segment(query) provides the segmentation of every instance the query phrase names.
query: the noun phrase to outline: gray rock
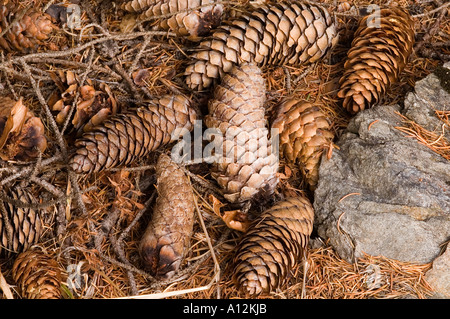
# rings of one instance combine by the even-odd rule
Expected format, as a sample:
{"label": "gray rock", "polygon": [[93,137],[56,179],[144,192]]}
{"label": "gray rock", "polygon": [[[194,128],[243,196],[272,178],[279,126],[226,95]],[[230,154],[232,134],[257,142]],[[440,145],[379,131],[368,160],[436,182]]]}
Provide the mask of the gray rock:
{"label": "gray rock", "polygon": [[339,255],[350,262],[366,253],[375,256],[380,255],[405,262],[428,263],[438,256],[441,244],[450,237],[450,162],[415,140],[407,137],[395,127],[401,125],[401,118],[395,113],[400,111],[399,106],[379,106],[359,113],[349,124],[347,130],[338,142],[339,150],[334,150],[332,158],[328,161],[324,155],[320,168],[320,176],[319,183],[314,195],[315,221],[319,236],[328,239]]}
{"label": "gray rock", "polygon": [[[408,94],[405,99],[405,105],[403,113],[404,115],[426,129],[441,134],[443,122],[435,115],[435,110],[444,111],[450,111],[450,94],[441,87],[439,78],[435,74],[431,74],[418,82],[416,82],[415,91]],[[444,136],[450,141],[450,131],[448,127],[446,128]],[[450,68],[450,62],[443,65],[445,66],[443,67]]]}
{"label": "gray rock", "polygon": [[440,256],[436,258],[433,262],[432,268],[426,273],[425,278],[430,285],[433,289],[435,293],[432,298],[437,298],[450,299],[450,249],[447,247],[446,251]]}

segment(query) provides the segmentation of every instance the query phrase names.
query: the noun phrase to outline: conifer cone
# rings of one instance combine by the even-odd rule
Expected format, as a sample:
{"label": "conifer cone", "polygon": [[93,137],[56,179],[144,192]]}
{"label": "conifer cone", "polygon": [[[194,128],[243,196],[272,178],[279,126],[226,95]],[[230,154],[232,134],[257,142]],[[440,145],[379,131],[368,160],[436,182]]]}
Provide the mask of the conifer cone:
{"label": "conifer cone", "polygon": [[318,182],[320,161],[324,150],[332,145],[332,141],[334,137],[330,123],[319,107],[311,103],[293,98],[289,98],[284,100],[278,107],[278,113],[276,118],[272,125],[272,129],[278,129],[280,150],[280,155],[284,156],[287,160],[294,163],[298,163],[307,183],[313,191],[316,187]]}
{"label": "conifer cone", "polygon": [[[400,73],[406,65],[414,44],[414,23],[410,15],[400,8],[394,7],[374,12],[380,15],[378,20],[371,15],[363,17],[360,21],[345,62],[343,75],[340,80],[340,90],[337,96],[342,99],[343,106],[349,113],[353,114],[370,107],[378,104],[390,86],[397,81]],[[379,26],[375,24],[379,21]]]}
{"label": "conifer cone", "polygon": [[183,95],[176,95],[172,96],[165,96],[157,100],[150,101],[147,106],[128,110],[122,113],[110,117],[100,125],[85,133],[75,143],[76,153],[71,157],[69,165],[76,173],[89,173],[98,172],[105,169],[129,164],[137,159],[146,155],[160,147],[176,140],[184,134],[192,130],[196,119],[196,112],[191,106],[191,101]]}
{"label": "conifer cone", "polygon": [[291,197],[274,205],[258,216],[245,234],[236,248],[236,252],[233,261],[233,274],[232,279],[237,288],[241,290],[247,297],[254,297],[272,292],[283,285],[290,275],[290,271],[300,263],[307,246],[313,227],[314,213],[312,205],[306,197]]}
{"label": "conifer cone", "polygon": [[223,190],[225,198],[233,203],[242,203],[251,199],[259,193],[268,195],[272,194],[278,182],[276,175],[278,167],[278,159],[272,152],[272,147],[266,124],[264,103],[265,99],[265,84],[259,68],[254,64],[244,64],[240,66],[235,66],[230,73],[224,76],[221,83],[214,90],[214,95],[208,104],[209,113],[205,118],[206,127],[216,129],[217,133],[214,139],[214,147],[220,154],[214,154],[216,158],[211,169],[211,176],[216,180]]}
{"label": "conifer cone", "polygon": [[24,7],[20,5],[20,1],[14,1],[6,0],[0,7],[0,34],[4,30],[8,29],[4,35],[0,37],[0,48],[8,52],[17,51],[21,52],[36,48],[38,45],[42,45],[46,39],[48,40],[52,32],[56,27],[52,22],[51,17],[47,14],[40,11],[40,9],[32,6],[24,12],[23,17],[15,21],[17,17],[23,13]]}
{"label": "conifer cone", "polygon": [[0,97],[0,158],[6,161],[13,160],[27,161],[35,159],[47,149],[47,139],[45,135],[45,129],[41,119],[35,116],[23,102],[23,98],[20,98],[17,102],[8,97]]}
{"label": "conifer cone", "polygon": [[[0,211],[0,252],[3,250],[8,253],[19,253],[26,250],[31,246],[37,243],[39,240],[43,230],[43,225],[40,216],[40,212],[31,208],[16,207],[14,204],[4,201],[0,203],[4,207]],[[37,203],[36,199],[25,189],[18,187],[3,190],[4,194],[11,199],[25,203]]]}
{"label": "conifer cone", "polygon": [[157,162],[156,170],[157,178],[157,187],[158,195],[151,219],[144,234],[139,246],[140,252],[146,266],[153,275],[168,278],[174,275],[177,271],[188,249],[191,236],[193,231],[195,206],[194,195],[189,180],[181,168],[166,154],[161,154]]}
{"label": "conifer cone", "polygon": [[210,33],[210,30],[218,26],[221,22],[223,11],[223,5],[214,0],[132,0],[123,4],[122,8],[129,12],[133,12],[140,13],[139,18],[142,20],[157,16],[168,16],[163,18],[159,24],[159,27],[164,30],[169,30],[181,36],[184,36],[193,41],[198,41],[204,36]]}
{"label": "conifer cone", "polygon": [[62,272],[57,262],[38,248],[34,248],[24,252],[20,253],[17,257],[13,265],[12,272],[13,278],[17,285],[21,294],[21,297],[25,299],[59,299],[62,297],[60,288],[62,280]]}
{"label": "conifer cone", "polygon": [[185,71],[187,85],[194,90],[202,90],[209,87],[225,73],[229,72],[234,65],[244,62],[253,62],[261,67],[267,64],[276,65],[295,65],[314,62],[321,58],[337,41],[337,32],[334,20],[324,8],[315,5],[293,1],[288,3],[276,4],[264,4],[258,7],[254,7],[251,11],[240,15],[236,18],[225,22],[215,30],[213,34],[200,43],[199,48],[190,56],[191,60]]}
{"label": "conifer cone", "polygon": [[[90,130],[95,126],[100,124],[111,115],[118,113],[120,109],[112,92],[106,83],[101,83],[96,86],[92,80],[87,79],[85,85],[81,86],[78,76],[73,71],[61,71],[49,73],[60,91],[54,92],[49,99],[48,103],[52,110],[58,112],[56,116],[56,122],[62,126],[65,122],[71,108],[74,102],[76,104],[73,116],[70,122],[77,135]],[[77,93],[79,94],[77,101],[74,101]]]}

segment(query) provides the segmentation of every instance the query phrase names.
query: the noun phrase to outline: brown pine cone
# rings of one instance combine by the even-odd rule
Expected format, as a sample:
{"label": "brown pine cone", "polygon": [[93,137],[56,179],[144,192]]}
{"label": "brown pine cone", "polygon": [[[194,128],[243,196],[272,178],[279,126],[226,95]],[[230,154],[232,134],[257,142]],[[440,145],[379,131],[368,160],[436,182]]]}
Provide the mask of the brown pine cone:
{"label": "brown pine cone", "polygon": [[12,269],[12,276],[18,287],[22,298],[27,299],[59,299],[62,297],[60,288],[62,281],[62,272],[57,262],[38,248],[34,248],[22,253],[17,256]]}
{"label": "brown pine cone", "polygon": [[284,156],[287,160],[294,163],[298,163],[307,183],[313,191],[316,187],[318,182],[320,161],[324,150],[332,146],[334,134],[331,130],[331,126],[327,118],[322,112],[318,106],[308,102],[291,98],[283,101],[278,108],[278,113],[276,118],[272,125],[272,129],[278,129],[280,150],[280,155]]}
{"label": "brown pine cone", "polygon": [[161,154],[158,160],[156,168],[157,180],[157,187],[158,195],[151,219],[140,243],[139,249],[145,265],[154,276],[160,276],[168,278],[174,275],[177,271],[189,247],[190,239],[193,231],[195,207],[194,196],[189,180],[181,168],[167,155]]}
{"label": "brown pine cone", "polygon": [[187,86],[195,90],[202,90],[211,86],[214,82],[232,69],[233,65],[245,62],[253,62],[261,67],[267,64],[276,65],[297,65],[303,63],[311,63],[316,61],[324,55],[337,41],[337,32],[335,24],[329,13],[322,7],[311,4],[292,1],[288,3],[274,4],[266,4],[253,8],[250,12],[243,14],[232,20],[225,22],[214,31],[212,35],[201,42],[199,48],[191,56],[191,61],[185,72]]}
{"label": "brown pine cone", "polygon": [[214,0],[132,0],[123,4],[122,8],[129,12],[141,13],[139,17],[142,21],[152,17],[163,16],[158,26],[164,30],[169,30],[181,36],[185,36],[192,41],[198,41],[204,36],[210,33],[210,30],[218,26],[221,22],[223,11],[223,5],[218,3]]}
{"label": "brown pine cone", "polygon": [[[76,103],[74,113],[71,121],[72,127],[79,135],[90,130],[95,126],[101,124],[106,118],[119,112],[120,110],[115,98],[109,87],[104,83],[100,83],[97,87],[90,78],[86,80],[86,84],[82,86],[79,85],[79,78],[74,72],[70,71],[65,72],[61,70],[60,71],[49,73],[60,91],[55,91],[49,99],[48,103],[52,110],[59,112],[56,116],[56,122],[60,125],[64,124],[71,108],[74,102]],[[79,95],[77,101],[74,101],[78,92]]]}
{"label": "brown pine cone", "polygon": [[[414,23],[410,15],[400,8],[394,7],[375,12],[379,20],[370,15],[361,19],[348,53],[348,58],[344,66],[344,73],[340,80],[340,89],[338,97],[343,99],[343,107],[352,114],[378,104],[390,86],[397,81],[400,73],[406,65],[414,44]],[[379,27],[372,24],[379,21]]]}
{"label": "brown pine cone", "polygon": [[[0,34],[3,30],[8,29],[4,35],[0,37],[0,48],[1,48],[9,52],[14,51],[25,51],[36,48],[38,45],[42,45],[46,39],[48,40],[52,32],[56,27],[52,22],[51,18],[48,14],[41,12],[39,8],[32,6],[23,13],[24,9],[18,2],[6,0],[0,7]],[[24,15],[17,21],[14,20],[22,14]]]}
{"label": "brown pine cone", "polygon": [[181,94],[173,96],[166,96],[148,103],[147,107],[139,107],[111,117],[106,120],[100,125],[85,133],[75,142],[76,152],[70,159],[69,165],[76,173],[89,173],[98,172],[105,169],[129,164],[137,159],[146,155],[160,147],[175,141],[185,133],[193,129],[196,118],[196,112],[191,106],[190,100]]}
{"label": "brown pine cone", "polygon": [[216,158],[212,165],[211,176],[216,180],[223,190],[225,198],[233,203],[242,203],[251,199],[259,193],[267,195],[272,194],[278,182],[276,175],[278,167],[278,159],[272,152],[272,146],[266,125],[264,104],[265,98],[265,84],[259,68],[253,64],[243,64],[232,69],[230,73],[224,76],[221,83],[214,90],[214,97],[208,102],[209,113],[205,118],[205,123],[208,128],[213,128],[217,130],[220,138],[214,137],[215,149],[222,152],[218,154],[214,154]]}
{"label": "brown pine cone", "polygon": [[[2,247],[6,252],[13,253],[19,253],[26,250],[31,246],[37,243],[39,240],[43,230],[43,225],[40,216],[40,212],[34,209],[18,207],[11,203],[4,201],[0,203],[5,208],[0,210],[0,252],[2,251]],[[18,187],[4,189],[4,195],[14,200],[30,204],[37,203],[36,199],[25,189]]]}
{"label": "brown pine cone", "polygon": [[236,248],[236,252],[233,261],[233,274],[232,279],[237,288],[241,290],[246,296],[253,297],[263,294],[269,294],[282,286],[288,278],[291,270],[295,268],[301,261],[303,254],[307,248],[308,241],[313,228],[314,213],[312,205],[306,197],[292,197],[278,203],[261,214],[251,225]]}
{"label": "brown pine cone", "polygon": [[23,103],[22,97],[17,102],[7,97],[0,97],[0,158],[6,161],[13,160],[27,161],[35,159],[47,149],[47,140],[45,134],[45,128],[40,118],[34,116],[34,113],[29,110]]}

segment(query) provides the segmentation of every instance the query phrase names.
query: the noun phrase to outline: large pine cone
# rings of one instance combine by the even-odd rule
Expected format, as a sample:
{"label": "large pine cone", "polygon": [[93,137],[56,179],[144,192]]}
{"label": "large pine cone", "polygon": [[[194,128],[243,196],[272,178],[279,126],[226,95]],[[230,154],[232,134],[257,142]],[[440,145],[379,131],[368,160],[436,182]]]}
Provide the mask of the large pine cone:
{"label": "large pine cone", "polygon": [[8,29],[4,35],[0,37],[0,48],[1,48],[9,52],[14,51],[25,51],[36,47],[43,44],[45,40],[48,40],[52,31],[57,28],[52,22],[51,18],[48,14],[41,12],[37,7],[32,7],[26,11],[22,18],[17,21],[14,21],[18,15],[20,15],[24,9],[17,1],[8,1],[0,6],[0,32],[6,29]]}
{"label": "large pine cone", "polygon": [[250,297],[255,297],[261,294],[269,294],[282,286],[288,278],[292,269],[299,265],[304,252],[307,248],[308,241],[313,228],[314,213],[312,205],[306,197],[295,197],[279,202],[261,214],[252,224],[244,235],[237,247],[233,262],[234,267],[232,279],[237,288]]}
{"label": "large pine cone", "polygon": [[176,140],[193,129],[196,118],[196,112],[191,106],[190,100],[181,94],[173,96],[165,96],[157,100],[149,102],[147,106],[134,109],[110,117],[100,125],[85,133],[75,142],[76,152],[71,158],[69,164],[76,173],[87,173],[98,172],[104,169],[130,164],[137,159],[146,155],[160,147]]}
{"label": "large pine cone", "polygon": [[192,41],[198,41],[204,36],[210,33],[210,30],[218,26],[221,22],[223,11],[223,5],[218,3],[214,0],[132,0],[123,4],[122,8],[130,12],[134,12],[141,13],[139,17],[143,20],[153,17],[160,16],[167,16],[162,18],[159,27],[164,30],[169,30],[181,36],[185,36]]}
{"label": "large pine cone", "polygon": [[214,90],[214,97],[208,102],[209,113],[205,118],[206,127],[216,129],[219,136],[214,137],[215,150],[221,153],[215,154],[215,160],[212,165],[211,176],[216,180],[223,190],[225,198],[233,203],[242,203],[253,198],[259,193],[267,195],[272,194],[278,182],[276,175],[278,167],[278,159],[272,152],[272,146],[268,132],[264,106],[265,98],[265,84],[259,68],[253,64],[243,64],[232,69],[230,73],[224,76],[221,83]]}
{"label": "large pine cone", "polygon": [[0,97],[0,158],[6,161],[13,160],[27,161],[36,159],[42,153],[47,149],[47,139],[45,135],[45,128],[40,118],[35,116],[23,102],[23,98],[20,98],[17,102],[7,97]]}
{"label": "large pine cone", "polygon": [[221,77],[232,69],[233,65],[243,62],[253,62],[261,67],[267,64],[280,65],[296,65],[308,62],[315,62],[325,54],[337,41],[337,30],[333,19],[325,9],[319,6],[294,1],[289,3],[263,5],[230,21],[223,24],[209,37],[200,43],[200,47],[191,56],[192,61],[185,71],[187,85],[194,90],[202,90],[212,85],[215,80]]}
{"label": "large pine cone", "polygon": [[[5,208],[0,210],[0,253],[3,249],[10,253],[19,253],[25,251],[31,246],[38,242],[43,231],[43,225],[40,216],[40,212],[31,208],[24,208],[18,207],[11,203],[4,201],[0,203]],[[11,199],[25,203],[33,204],[37,202],[33,195],[24,189],[17,187],[4,190],[4,194]]]}
{"label": "large pine cone", "polygon": [[[70,71],[65,72],[61,70],[60,71],[49,73],[60,91],[55,91],[49,99],[48,103],[52,110],[58,112],[56,116],[56,122],[60,125],[64,125],[70,110],[75,102],[75,108],[72,118],[70,122],[73,128],[79,135],[90,130],[95,126],[100,124],[109,116],[118,113],[120,110],[115,98],[107,84],[103,83],[95,85],[93,81],[89,79],[86,80],[86,84],[82,86],[79,85],[79,78],[74,72]],[[76,96],[78,92],[78,100],[74,101]]]}
{"label": "large pine cone", "polygon": [[168,155],[163,154],[159,157],[156,168],[158,195],[151,219],[140,243],[139,250],[146,266],[153,275],[168,278],[175,274],[179,267],[189,247],[190,239],[193,231],[195,207],[194,196],[189,180],[183,171]]}
{"label": "large pine cone", "polygon": [[[371,15],[367,16],[360,20],[359,25],[348,53],[348,58],[344,66],[344,73],[340,80],[340,90],[337,96],[343,99],[343,107],[352,114],[378,104],[392,83],[397,81],[400,73],[405,66],[414,44],[414,23],[409,14],[398,7],[386,9],[374,12],[375,17]],[[380,25],[374,25],[378,20]],[[379,13],[379,20],[377,19]]]}
{"label": "large pine cone", "polygon": [[323,113],[318,106],[308,102],[292,98],[284,100],[279,106],[277,117],[272,125],[272,129],[278,129],[279,136],[280,154],[284,156],[287,160],[294,163],[298,163],[307,183],[313,191],[316,187],[318,182],[320,161],[324,150],[331,146],[334,135],[331,130],[331,126],[327,118]]}
{"label": "large pine cone", "polygon": [[59,299],[63,296],[61,294],[62,272],[57,262],[38,248],[34,248],[22,253],[18,255],[14,263],[12,270],[13,279],[16,283],[23,299]]}

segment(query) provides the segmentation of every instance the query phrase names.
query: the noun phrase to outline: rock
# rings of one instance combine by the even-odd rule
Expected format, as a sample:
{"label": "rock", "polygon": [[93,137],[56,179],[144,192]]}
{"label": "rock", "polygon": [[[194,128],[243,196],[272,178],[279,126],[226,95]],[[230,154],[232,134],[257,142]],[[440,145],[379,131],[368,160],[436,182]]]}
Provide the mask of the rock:
{"label": "rock", "polygon": [[407,137],[395,127],[401,125],[401,118],[395,112],[400,112],[400,106],[380,106],[361,112],[350,121],[347,130],[338,141],[339,150],[334,150],[332,157],[328,161],[324,155],[321,163],[319,183],[314,195],[314,206],[316,214],[315,226],[320,237],[327,239],[341,257],[351,262],[365,253],[376,256],[380,255],[401,261],[421,264],[430,262],[438,256],[441,244],[450,238],[450,162],[420,143],[415,139]]}
{"label": "rock", "polygon": [[[417,82],[416,81],[415,91],[408,94],[405,99],[405,105],[403,113],[404,115],[429,131],[434,131],[441,135],[443,122],[436,116],[435,112],[436,110],[445,111],[450,111],[450,92],[448,92],[442,88],[441,84],[443,80],[434,74],[432,74]],[[450,131],[447,126],[444,136],[450,141]],[[450,62],[445,64],[440,68],[450,71]]]}
{"label": "rock", "polygon": [[448,247],[445,252],[440,256],[436,258],[433,262],[432,268],[426,273],[425,278],[430,285],[433,289],[435,293],[432,298],[437,298],[450,299],[450,250]]}

